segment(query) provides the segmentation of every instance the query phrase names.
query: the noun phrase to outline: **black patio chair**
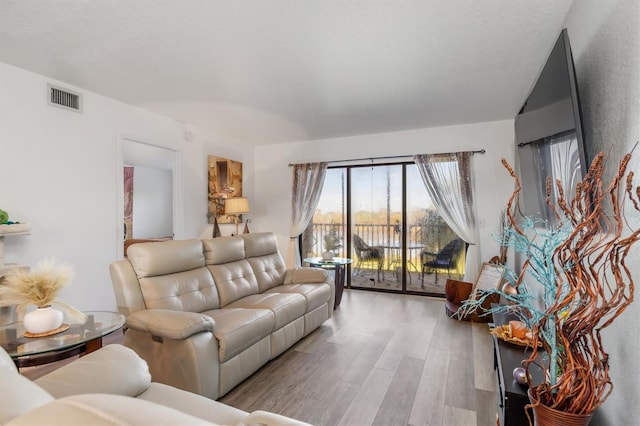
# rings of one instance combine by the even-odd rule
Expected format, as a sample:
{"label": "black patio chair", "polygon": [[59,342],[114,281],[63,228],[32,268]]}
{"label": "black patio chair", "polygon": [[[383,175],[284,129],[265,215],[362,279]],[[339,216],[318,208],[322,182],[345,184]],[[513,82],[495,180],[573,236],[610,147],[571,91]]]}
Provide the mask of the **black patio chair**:
{"label": "black patio chair", "polygon": [[424,289],[424,277],[425,273],[435,273],[435,281],[437,286],[438,271],[447,271],[449,279],[452,271],[457,269],[458,261],[464,250],[466,250],[467,244],[464,240],[457,238],[447,243],[439,252],[435,253],[423,250],[421,254],[421,260],[422,268],[421,272],[422,286]]}

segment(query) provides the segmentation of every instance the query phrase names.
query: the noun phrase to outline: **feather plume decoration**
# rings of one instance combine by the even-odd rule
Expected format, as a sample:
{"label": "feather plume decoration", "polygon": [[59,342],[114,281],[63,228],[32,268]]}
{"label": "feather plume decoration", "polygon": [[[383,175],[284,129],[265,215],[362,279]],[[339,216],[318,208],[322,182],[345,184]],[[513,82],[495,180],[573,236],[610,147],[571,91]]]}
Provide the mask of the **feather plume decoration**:
{"label": "feather plume decoration", "polygon": [[54,259],[46,259],[39,262],[35,268],[29,270],[21,269],[12,270],[4,276],[4,283],[0,287],[0,306],[8,306],[15,305],[18,312],[22,313],[28,305],[34,305],[41,307],[56,304],[68,315],[80,321],[86,320],[86,315],[67,304],[56,299],[60,290],[70,283],[74,275],[73,268],[68,264],[60,262]]}

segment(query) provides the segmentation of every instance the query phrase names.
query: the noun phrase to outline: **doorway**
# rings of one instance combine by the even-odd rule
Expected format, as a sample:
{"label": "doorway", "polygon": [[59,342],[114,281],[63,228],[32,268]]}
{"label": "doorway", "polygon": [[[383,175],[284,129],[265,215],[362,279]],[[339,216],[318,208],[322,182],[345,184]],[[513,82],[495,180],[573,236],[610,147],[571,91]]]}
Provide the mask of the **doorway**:
{"label": "doorway", "polygon": [[133,240],[162,240],[173,239],[176,234],[178,224],[176,204],[180,194],[178,181],[179,151],[127,137],[122,137],[120,141],[120,153],[118,188],[118,215],[119,219],[118,234],[118,258],[123,258],[125,254],[125,246]]}

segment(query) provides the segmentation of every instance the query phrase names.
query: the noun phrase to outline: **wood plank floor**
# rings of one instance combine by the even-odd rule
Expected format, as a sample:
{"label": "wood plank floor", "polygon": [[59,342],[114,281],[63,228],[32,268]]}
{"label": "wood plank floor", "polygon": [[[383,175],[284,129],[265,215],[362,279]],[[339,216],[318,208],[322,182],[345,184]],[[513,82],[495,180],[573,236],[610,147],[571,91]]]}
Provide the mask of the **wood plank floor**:
{"label": "wood plank floor", "polygon": [[[341,304],[334,312],[335,316],[289,350],[269,363],[222,398],[221,402],[248,411],[261,409],[275,412],[317,425],[340,425],[349,426],[382,425],[495,426],[496,404],[492,344],[486,325],[455,321],[445,316],[442,299],[353,290],[345,290]],[[22,370],[24,375],[34,379],[72,360]],[[104,344],[123,343],[122,333],[117,332],[106,337]]]}
{"label": "wood plank floor", "polygon": [[334,317],[289,350],[265,366],[222,398],[221,402],[248,411],[261,409],[275,412],[317,425],[420,425],[483,426],[496,424],[495,380],[493,370],[492,342],[486,325],[457,321],[446,317],[442,300],[423,297],[361,291],[346,290],[339,308],[334,311]]}

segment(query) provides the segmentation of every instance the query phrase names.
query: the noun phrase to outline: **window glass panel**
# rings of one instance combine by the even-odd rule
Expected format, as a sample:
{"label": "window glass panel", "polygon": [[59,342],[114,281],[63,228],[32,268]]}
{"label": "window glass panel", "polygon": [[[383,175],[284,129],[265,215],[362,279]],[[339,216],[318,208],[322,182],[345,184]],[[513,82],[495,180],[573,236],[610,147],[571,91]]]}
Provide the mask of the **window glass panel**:
{"label": "window glass panel", "polygon": [[377,286],[382,289],[401,290],[401,279],[402,259],[402,165],[397,165],[353,168],[351,172],[351,220],[353,232],[352,256],[354,260],[352,286]]}
{"label": "window glass panel", "polygon": [[312,221],[303,234],[302,239],[302,258],[315,257],[320,257],[326,249],[326,241],[334,240],[337,247],[332,247],[335,257],[345,257],[345,239],[344,239],[346,224],[346,168],[334,168],[327,171],[321,197]]}
{"label": "window glass panel", "polygon": [[399,244],[401,240],[402,200],[402,166],[381,166],[356,168],[352,169],[351,188],[351,200],[352,222],[355,233],[359,235],[369,244],[388,246]]}

